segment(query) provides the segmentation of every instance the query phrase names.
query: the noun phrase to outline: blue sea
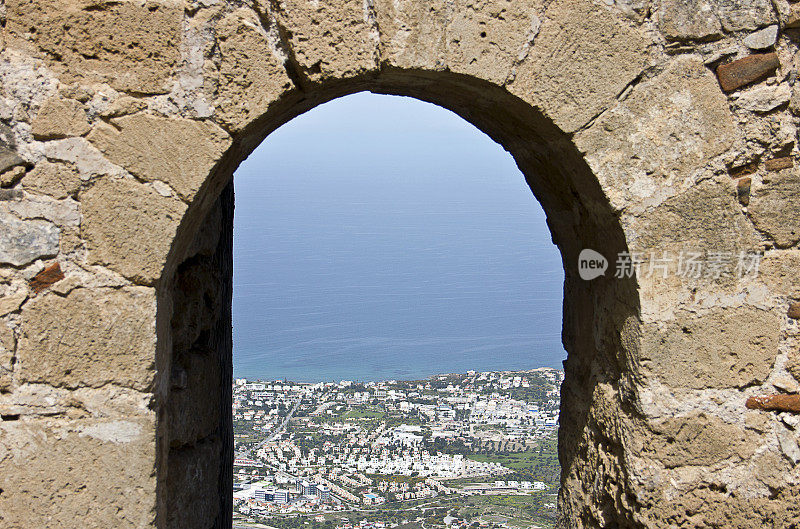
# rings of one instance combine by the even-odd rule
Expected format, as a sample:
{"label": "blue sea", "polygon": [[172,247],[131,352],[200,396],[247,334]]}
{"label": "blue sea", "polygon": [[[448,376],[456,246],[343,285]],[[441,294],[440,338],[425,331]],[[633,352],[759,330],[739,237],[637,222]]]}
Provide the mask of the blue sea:
{"label": "blue sea", "polygon": [[509,154],[470,124],[446,110],[408,98],[359,94],[333,101],[295,119],[274,132],[239,168],[234,176],[236,199],[234,238],[234,374],[238,377],[303,381],[417,379],[438,373],[559,367],[566,355],[560,341],[563,274],[560,257],[550,238],[543,213]]}

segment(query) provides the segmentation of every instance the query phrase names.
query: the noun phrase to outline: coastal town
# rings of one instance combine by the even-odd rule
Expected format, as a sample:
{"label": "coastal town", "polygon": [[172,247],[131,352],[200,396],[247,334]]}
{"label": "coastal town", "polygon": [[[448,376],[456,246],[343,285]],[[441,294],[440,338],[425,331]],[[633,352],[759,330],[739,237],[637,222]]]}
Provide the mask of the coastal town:
{"label": "coastal town", "polygon": [[556,451],[560,386],[564,373],[549,367],[526,371],[473,372],[441,375],[415,381],[297,383],[286,381],[261,381],[235,380],[233,387],[234,444],[234,524],[247,526],[381,529],[395,527],[504,527],[531,528],[552,526],[560,472]]}

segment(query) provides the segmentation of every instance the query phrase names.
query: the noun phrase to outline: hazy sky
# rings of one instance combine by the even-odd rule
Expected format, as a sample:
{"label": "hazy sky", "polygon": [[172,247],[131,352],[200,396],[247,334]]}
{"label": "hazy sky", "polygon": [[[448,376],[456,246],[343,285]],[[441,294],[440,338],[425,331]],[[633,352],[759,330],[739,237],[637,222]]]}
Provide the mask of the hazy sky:
{"label": "hazy sky", "polygon": [[563,271],[540,209],[510,155],[473,126],[451,112],[413,99],[360,93],[327,103],[289,122],[269,136],[235,173],[236,204],[234,250],[234,367],[236,376],[309,380],[402,378],[456,371],[559,366],[565,355],[560,342]]}

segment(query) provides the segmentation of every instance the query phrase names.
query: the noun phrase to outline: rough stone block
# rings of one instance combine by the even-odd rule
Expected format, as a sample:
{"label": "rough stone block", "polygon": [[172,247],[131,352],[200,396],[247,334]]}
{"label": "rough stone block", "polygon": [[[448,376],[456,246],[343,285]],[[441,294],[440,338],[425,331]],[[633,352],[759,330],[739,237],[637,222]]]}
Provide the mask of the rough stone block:
{"label": "rough stone block", "polygon": [[767,53],[763,54],[755,54],[721,65],[717,69],[717,74],[721,88],[726,92],[730,92],[749,84],[763,80],[772,74],[780,65],[777,54],[773,53]]}
{"label": "rough stone block", "polygon": [[787,247],[795,245],[800,239],[800,209],[789,206],[795,203],[796,199],[800,194],[800,174],[793,170],[786,170],[771,176],[770,179],[752,193],[748,212],[756,227],[773,239],[778,247]]}
{"label": "rough stone block", "polygon": [[743,460],[752,456],[755,450],[757,437],[736,425],[729,424],[716,417],[703,413],[696,413],[688,416],[670,418],[660,421],[653,425],[653,429],[656,434],[647,444],[646,450],[667,467],[671,468],[689,465],[696,466],[710,466],[732,458]]}
{"label": "rough stone block", "polygon": [[659,29],[667,39],[680,41],[687,40],[698,41],[715,40],[721,38],[722,34],[721,25],[713,9],[715,4],[708,0],[669,0],[662,3],[658,15]]}
{"label": "rough stone block", "polygon": [[44,383],[59,387],[75,388],[84,386],[95,387],[112,384],[143,390],[150,388],[154,379],[156,300],[152,289],[141,287],[131,287],[122,289],[75,289],[65,297],[47,293],[26,303],[22,311],[23,322],[18,351],[20,376],[23,381]]}
{"label": "rough stone block", "polygon": [[156,506],[156,485],[155,472],[156,456],[153,418],[129,418],[121,419],[88,419],[69,421],[26,421],[0,422],[0,525],[7,528],[52,527],[67,529],[102,528],[106,527],[139,528],[154,526]]}
{"label": "rough stone block", "polygon": [[728,32],[734,32],[748,30],[754,30],[766,26],[777,23],[777,16],[770,0],[715,0],[716,7],[716,11],[724,30]]}
{"label": "rough stone block", "polygon": [[284,64],[286,57],[281,54],[270,41],[257,15],[249,9],[238,9],[221,20],[215,29],[222,62],[218,73],[219,79],[219,94],[216,102],[217,110],[214,117],[230,129],[236,131],[240,130],[263,114],[294,86],[286,71]]}
{"label": "rough stone block", "polygon": [[87,243],[90,258],[93,262],[106,265],[131,279],[150,284],[160,277],[177,228],[186,209],[186,205],[176,198],[164,197],[148,187],[132,179],[105,177],[96,182],[89,190],[81,194],[82,217],[81,232]]}
{"label": "rough stone block", "polygon": [[565,132],[573,132],[616,101],[616,97],[642,72],[648,61],[643,36],[640,31],[623,22],[603,7],[584,0],[561,0],[550,3],[543,17],[543,22],[527,57],[517,68],[516,78],[508,87],[510,92],[540,108]]}
{"label": "rough stone block", "polygon": [[59,75],[64,82],[71,82],[82,79],[104,82],[121,91],[139,93],[162,93],[168,91],[168,81],[180,58],[181,31],[183,19],[183,2],[175,0],[151,0],[144,2],[125,0],[118,2],[97,2],[93,0],[77,0],[66,2],[59,0],[13,0],[6,3],[6,46],[33,50],[39,53]]}
{"label": "rough stone block", "polygon": [[575,140],[577,147],[586,154],[587,161],[604,186],[613,205],[618,208],[626,206],[629,211],[635,214],[661,203],[681,188],[692,173],[732,147],[738,135],[726,98],[719,90],[713,76],[696,56],[675,59],[661,75],[636,86],[621,104],[605,113],[589,128],[577,134]]}
{"label": "rough stone block", "polygon": [[778,250],[767,252],[764,256],[760,263],[759,272],[759,277],[777,296],[786,296],[796,298],[800,298],[800,276],[797,272],[800,268],[800,250]]}
{"label": "rough stone block", "polygon": [[743,39],[743,43],[749,48],[753,50],[763,50],[774,46],[776,42],[779,30],[778,25],[772,25],[752,33]]}
{"label": "rough stone block", "polygon": [[273,12],[288,38],[288,46],[301,70],[312,82],[328,78],[345,78],[357,76],[377,69],[379,36],[373,11],[369,3],[350,0],[329,0],[325,2],[309,2],[305,0],[278,0],[272,3],[276,8]]}
{"label": "rough stone block", "polygon": [[37,165],[22,178],[22,188],[34,194],[45,194],[57,199],[62,199],[68,197],[74,196],[80,188],[82,182],[76,170],[69,165],[52,163],[45,161],[40,161]]}
{"label": "rough stone block", "polygon": [[36,139],[44,140],[61,138],[71,136],[80,136],[87,133],[90,129],[85,110],[80,102],[72,99],[51,98],[43,104],[32,123],[32,133]]}
{"label": "rough stone block", "polygon": [[59,252],[59,229],[50,222],[38,219],[28,220],[22,220],[12,215],[0,211],[0,264],[10,264],[16,266],[22,266],[41,258],[53,257]]}
{"label": "rough stone block", "polygon": [[697,318],[687,314],[681,315],[674,321],[658,326],[651,323],[646,330],[645,339],[640,352],[642,363],[666,385],[671,387],[696,389],[741,387],[765,381],[778,354],[778,339],[780,334],[781,316],[775,313],[750,307],[717,309],[712,313]]}
{"label": "rough stone block", "polygon": [[167,183],[184,199],[191,200],[230,144],[230,138],[227,133],[213,123],[177,118],[165,118],[142,114],[136,114],[112,119],[112,125],[101,124],[87,138],[96,147],[112,162],[123,167],[136,176],[148,182],[159,181]]}

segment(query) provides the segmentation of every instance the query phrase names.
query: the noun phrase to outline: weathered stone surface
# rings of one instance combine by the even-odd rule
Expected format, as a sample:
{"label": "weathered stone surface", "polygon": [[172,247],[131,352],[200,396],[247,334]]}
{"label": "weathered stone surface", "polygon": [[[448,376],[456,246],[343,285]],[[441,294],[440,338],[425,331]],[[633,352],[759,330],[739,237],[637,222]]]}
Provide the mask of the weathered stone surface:
{"label": "weathered stone surface", "polygon": [[43,104],[32,123],[32,133],[35,138],[43,140],[54,139],[72,136],[80,136],[88,132],[90,128],[85,111],[81,102],[71,99],[51,98]]}
{"label": "weathered stone surface", "polygon": [[100,179],[87,191],[81,194],[82,217],[81,232],[87,242],[90,259],[94,262],[107,265],[130,279],[147,283],[155,281],[160,275],[178,225],[186,208],[185,204],[176,199],[162,196],[151,189],[131,179],[109,178]]}
{"label": "weathered stone surface", "polygon": [[0,298],[0,316],[5,316],[5,315],[18,310],[22,304],[28,297],[26,293],[14,293],[16,294],[6,295]]}
{"label": "weathered stone surface", "polygon": [[64,298],[48,292],[25,304],[22,312],[23,324],[18,350],[20,376],[24,381],[45,383],[58,387],[76,388],[81,386],[98,387],[109,383],[145,391],[152,385],[154,373],[156,300],[153,289],[141,287],[129,287],[122,289],[75,289]]}
{"label": "weathered stone surface", "polygon": [[653,425],[653,429],[656,435],[647,445],[647,449],[668,468],[689,465],[709,466],[731,459],[746,459],[754,453],[756,446],[756,437],[735,425],[727,423],[716,417],[703,413],[696,413],[688,416],[665,419]]}
{"label": "weathered stone surface", "polygon": [[29,284],[32,290],[37,294],[46,288],[65,278],[65,276],[62,271],[58,262],[55,262],[45,268],[33,277]]}
{"label": "weathered stone surface", "polygon": [[441,1],[422,3],[409,0],[394,1],[380,0],[375,3],[377,15],[377,23],[381,31],[381,60],[394,66],[404,67],[421,65],[430,70],[448,69],[455,72],[472,75],[500,84],[516,75],[516,67],[527,55],[540,30],[544,11],[544,2],[537,0],[516,1],[498,0],[477,3],[463,0],[452,3]]}
{"label": "weathered stone surface", "polygon": [[117,90],[139,93],[159,93],[167,91],[167,81],[179,61],[183,4],[174,0],[151,0],[145,3],[131,1],[111,2],[96,2],[92,0],[79,0],[67,2],[55,0],[15,0],[7,2],[6,23],[7,45],[11,47],[30,48],[40,53],[67,83],[83,79],[106,82]]}
{"label": "weathered stone surface", "polygon": [[755,54],[721,65],[717,69],[717,75],[721,86],[724,91],[729,92],[742,87],[748,84],[763,80],[772,74],[780,65],[778,57],[775,53],[766,53],[764,54]]}
{"label": "weathered stone surface", "polygon": [[305,0],[278,0],[272,3],[277,9],[272,13],[288,36],[288,45],[303,73],[313,81],[331,77],[342,78],[352,77],[376,69],[378,64],[378,47],[379,37],[372,8],[368,4],[349,0],[330,0],[326,2],[309,2]]}
{"label": "weathered stone surface", "polygon": [[222,63],[219,70],[219,96],[216,103],[217,110],[214,116],[218,121],[234,131],[239,130],[266,112],[279,98],[285,92],[292,88],[293,84],[283,65],[285,59],[271,42],[256,14],[249,9],[238,9],[227,16],[217,25],[216,32]]}
{"label": "weathered stone surface", "polygon": [[778,25],[771,25],[747,36],[743,39],[743,43],[749,48],[753,50],[761,50],[769,48],[775,45],[778,33]]}
{"label": "weathered stone surface", "polygon": [[800,274],[797,274],[797,270],[800,270],[800,250],[785,250],[771,251],[766,253],[761,261],[759,269],[759,278],[771,289],[777,294],[783,296],[796,297],[800,297]]}
{"label": "weathered stone surface", "polygon": [[785,170],[771,176],[769,180],[752,192],[748,212],[756,227],[774,240],[778,247],[787,247],[796,244],[800,239],[800,212],[797,208],[787,207],[800,192],[800,174],[794,170]]}
{"label": "weathered stone surface", "polygon": [[768,25],[777,23],[777,17],[772,4],[771,0],[716,0],[716,11],[723,27],[727,31],[732,31],[753,30]]}
{"label": "weathered stone surface", "polygon": [[698,57],[683,57],[675,60],[660,76],[636,86],[625,101],[599,118],[590,128],[576,135],[576,145],[586,156],[589,164],[605,186],[614,207],[621,208],[625,205],[635,213],[662,202],[670,196],[677,193],[703,164],[731,148],[738,135],[725,98],[711,75]]}
{"label": "weathered stone surface", "polygon": [[114,527],[145,527],[154,522],[156,505],[154,417],[140,418],[131,417],[123,419],[92,419],[33,422],[22,421],[0,422],[0,505],[0,517],[3,527],[13,528],[53,526],[55,519],[59,528],[70,529],[107,527],[112,519]]}
{"label": "weathered stone surface", "polygon": [[800,319],[800,303],[795,302],[797,303],[792,303],[789,307],[787,314],[788,317],[794,319]]}
{"label": "weathered stone surface", "polygon": [[623,89],[641,73],[648,61],[642,34],[611,15],[607,10],[585,0],[560,0],[549,4],[543,17],[544,21],[526,59],[518,66],[516,77],[508,88],[511,93],[539,107],[564,131],[572,133],[614,102]]}
{"label": "weathered stone surface", "polygon": [[758,86],[738,94],[733,101],[737,107],[754,112],[762,113],[769,112],[781,106],[789,103],[791,96],[791,89],[787,83],[781,83],[781,84],[769,86]]}
{"label": "weathered stone surface", "polygon": [[800,5],[794,4],[790,6],[790,7],[784,21],[784,27],[787,29],[793,29],[800,28]]}
{"label": "weathered stone surface", "polygon": [[707,0],[674,0],[662,2],[658,15],[659,28],[668,40],[695,40],[699,41],[719,39],[722,35],[721,25],[714,11],[714,2]]}
{"label": "weathered stone surface", "polygon": [[777,349],[781,317],[774,312],[748,307],[719,309],[713,313],[698,317],[687,314],[681,315],[674,321],[650,329],[641,349],[641,361],[665,384],[674,388],[689,388],[693,389],[741,387],[765,381],[778,353]]}
{"label": "weathered stone surface", "polygon": [[25,168],[22,166],[16,166],[1,173],[0,174],[0,187],[10,187],[16,184],[22,177],[25,173]]}
{"label": "weathered stone surface", "polygon": [[22,266],[40,258],[52,257],[58,253],[59,245],[59,229],[51,223],[43,220],[22,220],[12,215],[0,211],[0,263],[10,264],[16,266]]}
{"label": "weathered stone surface", "polygon": [[221,129],[212,123],[177,118],[169,119],[143,114],[136,114],[113,119],[111,125],[99,124],[87,139],[114,163],[123,167],[139,178],[148,182],[161,181],[170,185],[183,198],[191,200],[219,158],[230,145],[230,137]]}
{"label": "weathered stone surface", "polygon": [[45,161],[40,161],[33,169],[26,174],[22,180],[22,188],[31,193],[48,195],[56,199],[61,199],[74,196],[80,188],[82,182],[76,170],[72,167],[65,164],[52,163]]}

